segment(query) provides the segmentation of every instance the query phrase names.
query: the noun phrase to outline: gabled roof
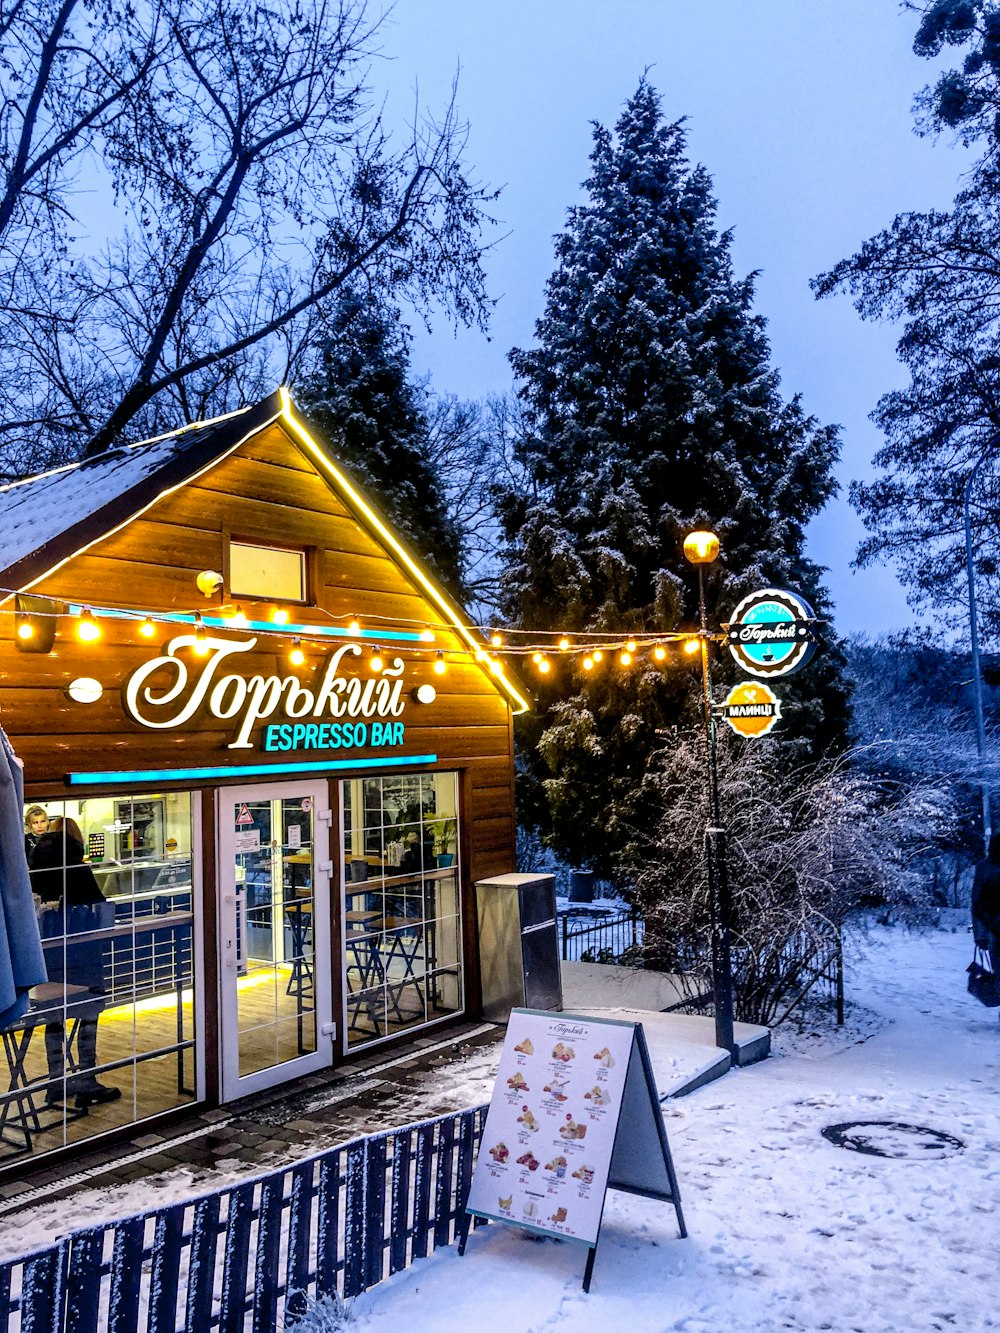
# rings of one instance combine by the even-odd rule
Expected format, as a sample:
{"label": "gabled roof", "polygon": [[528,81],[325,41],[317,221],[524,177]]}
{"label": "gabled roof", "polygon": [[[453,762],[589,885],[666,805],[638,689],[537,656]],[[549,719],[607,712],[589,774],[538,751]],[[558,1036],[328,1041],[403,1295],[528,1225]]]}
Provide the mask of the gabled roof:
{"label": "gabled roof", "polygon": [[23,589],[70,556],[139,514],[165,492],[189,481],[281,415],[283,405],[278,391],[257,405],[150,440],[109,450],[92,458],[0,487],[0,583],[4,590]]}
{"label": "gabled roof", "polygon": [[[166,493],[190,482],[271,424],[279,421],[330,487],[399,566],[404,569],[481,663],[484,646],[455,602],[397,536],[375,506],[358,490],[326,446],[311,434],[296,412],[286,389],[281,388],[258,404],[154,439],[110,450],[89,459],[0,487],[0,605],[15,591],[28,589],[60,565],[140,515]],[[529,706],[515,683],[497,669],[485,673],[519,713]]]}

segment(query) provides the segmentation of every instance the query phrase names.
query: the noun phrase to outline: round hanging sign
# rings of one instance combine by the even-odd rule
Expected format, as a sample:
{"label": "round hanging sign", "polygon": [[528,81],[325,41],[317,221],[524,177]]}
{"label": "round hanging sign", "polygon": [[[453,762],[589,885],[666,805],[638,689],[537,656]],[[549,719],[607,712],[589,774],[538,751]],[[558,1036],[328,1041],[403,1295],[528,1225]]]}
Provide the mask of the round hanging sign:
{"label": "round hanging sign", "polygon": [[815,615],[808,603],[798,595],[785,590],[765,589],[750,594],[739,603],[727,628],[730,652],[741,667],[754,676],[765,678],[789,674],[807,663],[815,652],[815,643],[812,631]]}
{"label": "round hanging sign", "polygon": [[766,684],[754,681],[746,681],[738,684],[732,689],[720,709],[721,715],[736,733],[745,737],[759,737],[768,734],[780,719],[780,701]]}

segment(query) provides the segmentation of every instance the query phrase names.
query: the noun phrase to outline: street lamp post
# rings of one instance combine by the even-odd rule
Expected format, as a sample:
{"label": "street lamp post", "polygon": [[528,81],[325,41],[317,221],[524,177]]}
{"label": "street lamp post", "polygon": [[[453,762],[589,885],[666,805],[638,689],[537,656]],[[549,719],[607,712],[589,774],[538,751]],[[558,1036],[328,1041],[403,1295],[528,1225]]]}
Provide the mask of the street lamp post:
{"label": "street lamp post", "polygon": [[684,540],[684,553],[689,562],[697,566],[699,579],[700,638],[704,715],[709,781],[709,808],[704,841],[705,847],[711,922],[712,983],[715,1017],[716,1046],[728,1050],[735,1059],[732,977],[731,970],[731,908],[726,860],[726,834],[721,818],[716,749],[716,722],[713,705],[709,647],[711,636],[708,629],[705,593],[705,567],[719,556],[719,539],[712,533],[694,532]]}
{"label": "street lamp post", "polygon": [[[992,829],[990,789],[985,770],[986,735],[985,730],[983,688],[978,632],[978,624],[970,511],[971,492],[976,476],[989,455],[984,451],[971,470],[964,486],[963,505],[967,579],[968,583],[971,660],[973,679],[973,694],[982,806],[984,849],[988,856]],[[1000,435],[994,435],[986,448],[1000,439]]]}

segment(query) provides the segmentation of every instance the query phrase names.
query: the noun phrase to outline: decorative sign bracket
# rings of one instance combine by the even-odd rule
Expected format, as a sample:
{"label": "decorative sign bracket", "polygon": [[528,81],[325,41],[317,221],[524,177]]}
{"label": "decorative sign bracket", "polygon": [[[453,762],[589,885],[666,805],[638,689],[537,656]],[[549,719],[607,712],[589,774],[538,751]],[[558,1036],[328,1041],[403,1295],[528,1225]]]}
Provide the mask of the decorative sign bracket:
{"label": "decorative sign bracket", "polygon": [[514,1008],[511,1013],[499,1071],[489,1108],[468,1201],[459,1224],[459,1254],[464,1255],[472,1218],[509,1222],[538,1233],[587,1244],[588,1250],[582,1289],[590,1289],[608,1187],[674,1204],[680,1236],[687,1236],[678,1186],[642,1025],[628,1021]]}

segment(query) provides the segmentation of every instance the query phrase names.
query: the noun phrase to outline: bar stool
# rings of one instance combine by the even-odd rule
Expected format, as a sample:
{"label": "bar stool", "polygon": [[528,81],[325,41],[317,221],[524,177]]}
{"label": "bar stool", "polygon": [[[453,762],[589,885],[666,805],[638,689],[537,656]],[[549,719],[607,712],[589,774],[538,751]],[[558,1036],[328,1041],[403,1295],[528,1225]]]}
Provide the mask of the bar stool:
{"label": "bar stool", "polygon": [[[43,1112],[57,1110],[56,1119],[44,1124],[34,1100],[35,1094],[48,1088],[52,1081],[47,1074],[30,1080],[25,1066],[35,1031],[51,1022],[66,1022],[67,1010],[92,996],[86,986],[60,982],[45,982],[29,991],[30,1005],[24,1016],[0,1030],[0,1034],[9,1072],[8,1092],[0,1098],[0,1139],[19,1152],[32,1152],[32,1135],[60,1126],[68,1119],[75,1119],[86,1112],[86,1108],[44,1107]],[[78,1066],[70,1051],[78,1026],[76,1022],[69,1027],[66,1058],[71,1073]],[[10,1134],[20,1137],[21,1143],[12,1141]]]}

